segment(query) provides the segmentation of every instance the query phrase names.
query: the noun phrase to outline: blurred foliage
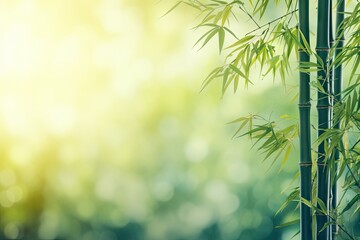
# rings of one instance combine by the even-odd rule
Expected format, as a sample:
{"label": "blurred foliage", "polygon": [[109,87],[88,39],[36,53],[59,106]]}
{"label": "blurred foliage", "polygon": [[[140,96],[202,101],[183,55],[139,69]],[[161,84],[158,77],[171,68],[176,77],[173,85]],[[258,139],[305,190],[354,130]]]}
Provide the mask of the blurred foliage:
{"label": "blurred foliage", "polygon": [[[106,0],[38,1],[1,1],[0,6],[0,157],[0,239],[119,239],[123,240],[152,239],[197,240],[204,239],[289,239],[295,232],[290,228],[274,228],[285,221],[297,218],[296,213],[284,211],[274,217],[286,196],[279,193],[291,185],[291,177],[297,169],[297,157],[292,155],[282,172],[278,174],[279,164],[269,170],[271,162],[263,163],[250,141],[231,139],[237,126],[224,124],[242,113],[259,111],[275,118],[285,113],[296,115],[296,105],[288,105],[294,95],[269,82],[263,81],[260,88],[239,89],[237,95],[223,96],[216,86],[210,85],[204,94],[199,94],[202,76],[218,62],[216,48],[199,53],[192,49],[194,33],[189,30],[193,19],[186,17],[187,8],[160,18],[172,4],[167,2]],[[273,101],[263,101],[265,96]]]}

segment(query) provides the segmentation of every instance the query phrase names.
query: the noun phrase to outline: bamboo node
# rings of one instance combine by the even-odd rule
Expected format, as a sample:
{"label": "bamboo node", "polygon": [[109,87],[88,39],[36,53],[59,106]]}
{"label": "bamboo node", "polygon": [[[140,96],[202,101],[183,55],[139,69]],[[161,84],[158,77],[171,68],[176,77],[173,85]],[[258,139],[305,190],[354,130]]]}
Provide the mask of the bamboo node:
{"label": "bamboo node", "polygon": [[317,162],[317,166],[324,166],[325,167],[329,165],[330,164],[322,162],[320,163],[321,162]]}
{"label": "bamboo node", "polygon": [[312,167],[312,162],[300,162],[299,165],[301,167]]}
{"label": "bamboo node", "polygon": [[298,48],[298,52],[307,53],[309,52],[307,50],[302,48]]}
{"label": "bamboo node", "polygon": [[318,51],[322,51],[327,52],[329,51],[329,48],[327,47],[320,47],[322,48],[319,47],[314,50]]}
{"label": "bamboo node", "polygon": [[301,108],[311,108],[311,104],[309,103],[300,103],[297,105]]}
{"label": "bamboo node", "polygon": [[317,109],[327,109],[331,107],[330,105],[317,105],[317,107],[316,105]]}

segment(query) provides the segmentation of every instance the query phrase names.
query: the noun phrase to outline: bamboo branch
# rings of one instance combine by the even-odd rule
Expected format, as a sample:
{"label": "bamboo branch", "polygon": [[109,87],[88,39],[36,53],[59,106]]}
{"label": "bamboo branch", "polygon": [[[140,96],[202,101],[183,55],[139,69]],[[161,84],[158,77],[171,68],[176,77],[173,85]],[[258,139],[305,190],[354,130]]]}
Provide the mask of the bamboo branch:
{"label": "bamboo branch", "polygon": [[252,15],[248,13],[248,12],[245,8],[240,6],[241,7],[239,7],[241,11],[243,11],[249,18],[250,16],[250,18],[255,24],[259,29],[260,27],[260,26],[255,20],[252,16]]}
{"label": "bamboo branch", "polygon": [[247,33],[246,36],[263,28],[270,25],[275,22],[280,20],[288,16],[289,15],[293,14],[299,10],[297,9],[294,10],[286,14],[271,21],[267,22],[267,23],[262,25],[255,29]]}

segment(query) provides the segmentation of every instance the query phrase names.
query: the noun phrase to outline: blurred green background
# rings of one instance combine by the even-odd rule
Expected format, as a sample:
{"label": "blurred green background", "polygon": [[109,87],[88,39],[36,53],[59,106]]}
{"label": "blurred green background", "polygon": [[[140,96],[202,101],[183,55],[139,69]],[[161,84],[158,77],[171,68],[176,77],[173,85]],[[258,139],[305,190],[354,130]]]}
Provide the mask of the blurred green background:
{"label": "blurred green background", "polygon": [[[176,2],[151,0],[5,0],[0,3],[0,239],[16,239],[151,240],[290,239],[296,232],[296,227],[275,228],[278,224],[298,218],[293,210],[274,216],[286,197],[282,191],[289,187],[297,168],[296,151],[283,171],[279,173],[279,163],[270,168],[271,161],[265,163],[248,139],[231,139],[238,126],[225,123],[250,112],[277,117],[285,113],[297,116],[296,103],[290,103],[294,95],[271,81],[259,80],[254,86],[221,96],[220,84],[212,84],[200,93],[201,82],[212,68],[222,63],[217,51],[216,40],[200,51],[193,45],[202,32],[190,30],[196,22],[196,12],[182,5],[168,16],[161,17]],[[254,27],[245,19],[239,21],[239,30],[246,32]]]}

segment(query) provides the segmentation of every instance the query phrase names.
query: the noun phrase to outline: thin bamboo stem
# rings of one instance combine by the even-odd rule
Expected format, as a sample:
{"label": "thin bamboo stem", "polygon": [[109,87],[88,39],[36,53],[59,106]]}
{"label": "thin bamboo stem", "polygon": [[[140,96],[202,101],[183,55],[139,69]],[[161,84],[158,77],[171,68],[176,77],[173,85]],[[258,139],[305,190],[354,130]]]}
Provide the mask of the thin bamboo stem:
{"label": "thin bamboo stem", "polygon": [[[300,126],[300,177],[301,181],[300,186],[300,195],[301,199],[305,199],[311,202],[311,173],[312,167],[311,150],[310,117],[310,111],[311,107],[310,100],[310,77],[308,73],[304,72],[300,72],[299,95],[299,104]],[[299,0],[299,29],[304,39],[299,35],[301,46],[299,49],[299,64],[310,61],[309,49],[305,49],[305,40],[307,44],[310,44],[309,28],[309,0]],[[310,207],[301,202],[300,207],[300,230],[301,240],[312,240],[312,216]]]}
{"label": "thin bamboo stem", "polygon": [[[337,45],[335,51],[335,58],[340,55],[343,47],[344,41],[344,36],[342,27],[341,27],[344,20],[345,0],[337,0],[336,19],[336,39]],[[334,102],[341,102],[342,78],[342,64],[334,67]],[[337,206],[337,174],[338,168],[337,163],[340,157],[339,151],[335,148],[334,157],[335,162],[334,169],[334,182],[332,186],[332,200],[331,207],[335,210]],[[336,235],[338,231],[338,226],[335,224],[333,224],[332,229],[332,239],[334,240]],[[340,122],[336,122],[334,125],[335,130],[340,128]]]}
{"label": "thin bamboo stem", "polygon": [[[330,91],[329,98],[330,106],[331,106],[329,110],[330,122],[329,120],[330,127],[334,126],[333,125],[333,117],[334,111],[333,113],[334,101],[334,85],[333,66],[329,70],[329,93]],[[329,3],[329,47],[332,48],[334,44],[333,27],[333,7],[332,0],[330,0]],[[332,187],[335,182],[331,180],[334,180],[334,172],[330,172],[329,182],[328,187],[329,185],[329,191],[328,189],[330,196],[328,202],[329,208],[332,209],[333,194]],[[328,229],[329,238],[333,240],[332,231],[333,225],[330,225]],[[333,59],[333,56],[329,56],[329,66],[332,66]]]}
{"label": "thin bamboo stem", "polygon": [[[329,95],[329,76],[327,72],[328,70],[329,40],[329,15],[330,9],[329,0],[319,0],[318,3],[317,33],[316,52],[319,57],[318,64],[319,66],[317,75],[318,79],[324,90],[324,92],[319,90],[317,95],[318,99],[317,103],[318,117],[318,137],[322,135],[329,127],[330,108]],[[317,240],[329,240],[329,232],[328,227],[324,229],[323,228],[328,221],[329,195],[329,176],[328,159],[325,158],[325,154],[326,140],[318,144],[317,169],[318,184],[317,191],[318,208],[321,208],[320,202],[324,203],[327,213],[327,215],[318,211],[316,216],[317,226]]]}

